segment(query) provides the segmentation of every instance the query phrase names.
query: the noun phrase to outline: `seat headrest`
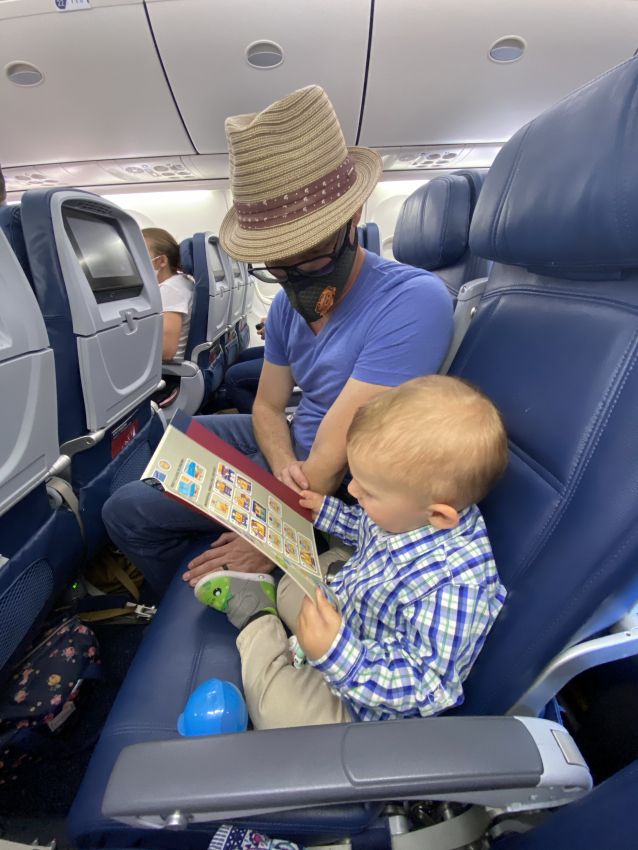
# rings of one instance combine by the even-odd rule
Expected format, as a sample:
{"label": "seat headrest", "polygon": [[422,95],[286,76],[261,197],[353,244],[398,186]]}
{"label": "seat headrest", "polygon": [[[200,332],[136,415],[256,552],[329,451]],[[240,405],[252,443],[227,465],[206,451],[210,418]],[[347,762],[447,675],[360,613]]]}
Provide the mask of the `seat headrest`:
{"label": "seat headrest", "polygon": [[471,216],[473,216],[477,201],[489,169],[486,168],[481,171],[474,169],[460,169],[452,172],[452,175],[456,175],[464,177],[468,182],[470,187],[471,201]]}
{"label": "seat headrest", "polygon": [[193,238],[187,238],[180,243],[180,257],[184,273],[194,278],[193,242]]}
{"label": "seat headrest", "polygon": [[400,212],[393,238],[393,254],[398,261],[431,271],[452,265],[460,259],[467,249],[470,223],[476,200],[481,189],[482,178],[480,173],[472,171],[459,171],[446,176],[437,177],[420,187],[406,199]]}
{"label": "seat headrest", "polygon": [[638,268],[638,58],[632,58],[569,95],[517,132],[498,154],[484,184],[471,228],[470,247],[479,256],[505,264],[521,266],[534,273],[569,279],[617,279],[625,269]]}
{"label": "seat headrest", "polygon": [[26,276],[33,289],[33,280],[25,242],[21,219],[21,212],[20,205],[10,205],[0,208],[0,228],[4,233]]}

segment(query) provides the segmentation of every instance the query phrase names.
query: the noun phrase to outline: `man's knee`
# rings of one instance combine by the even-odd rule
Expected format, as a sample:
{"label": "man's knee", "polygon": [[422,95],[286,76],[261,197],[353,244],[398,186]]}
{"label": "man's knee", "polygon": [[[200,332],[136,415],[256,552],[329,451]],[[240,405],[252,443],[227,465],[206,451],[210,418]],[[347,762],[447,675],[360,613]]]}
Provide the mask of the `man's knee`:
{"label": "man's knee", "polygon": [[252,424],[252,416],[249,414],[230,414],[222,416],[214,415],[199,416],[195,419],[209,430],[232,445],[247,443],[252,450],[256,445]]}
{"label": "man's knee", "polygon": [[124,485],[114,492],[104,505],[102,511],[103,520],[109,533],[116,533],[123,529],[139,527],[140,513],[140,506],[144,501],[148,491],[153,489],[141,481],[133,481]]}

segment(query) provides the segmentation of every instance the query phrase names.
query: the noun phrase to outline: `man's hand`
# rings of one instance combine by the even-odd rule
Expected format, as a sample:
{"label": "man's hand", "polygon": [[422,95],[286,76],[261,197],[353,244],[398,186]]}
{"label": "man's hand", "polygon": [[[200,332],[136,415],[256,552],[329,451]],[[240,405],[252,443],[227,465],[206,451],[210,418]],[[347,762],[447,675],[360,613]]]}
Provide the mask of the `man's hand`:
{"label": "man's hand", "polygon": [[304,462],[296,460],[280,470],[276,477],[285,484],[299,494],[304,490],[308,490],[309,484],[303,470]]}
{"label": "man's hand", "polygon": [[266,329],[265,324],[266,326],[266,317],[262,317],[260,323],[261,327],[258,328],[258,334],[262,340],[265,340]]}
{"label": "man's hand", "polygon": [[269,558],[259,552],[242,538],[233,532],[225,532],[216,541],[211,544],[211,548],[190,562],[188,566],[188,571],[183,574],[183,581],[189,581],[191,586],[195,585],[202,576],[212,571],[221,570],[225,565],[230,570],[241,572],[268,573],[274,569],[275,565]]}
{"label": "man's hand", "polygon": [[310,509],[312,513],[313,521],[317,518],[323,504],[324,496],[309,490],[303,490],[301,493],[300,505],[305,508]]}
{"label": "man's hand", "polygon": [[315,661],[322,657],[331,647],[340,630],[342,620],[341,616],[332,606],[321,589],[317,587],[316,594],[316,607],[306,595],[297,621],[296,632],[299,643],[309,659]]}

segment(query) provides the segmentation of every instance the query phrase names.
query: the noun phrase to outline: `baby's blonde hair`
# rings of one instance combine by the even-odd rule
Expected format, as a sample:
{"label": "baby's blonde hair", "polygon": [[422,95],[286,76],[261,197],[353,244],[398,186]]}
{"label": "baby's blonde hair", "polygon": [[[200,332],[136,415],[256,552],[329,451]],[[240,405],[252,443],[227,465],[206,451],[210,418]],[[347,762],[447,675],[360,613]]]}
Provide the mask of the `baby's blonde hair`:
{"label": "baby's blonde hair", "polygon": [[460,510],[481,500],[502,476],[507,464],[507,439],[502,417],[492,402],[474,386],[463,380],[447,376],[430,375],[414,379],[381,393],[356,411],[347,435],[347,448],[391,482],[395,482],[431,504],[448,504]]}

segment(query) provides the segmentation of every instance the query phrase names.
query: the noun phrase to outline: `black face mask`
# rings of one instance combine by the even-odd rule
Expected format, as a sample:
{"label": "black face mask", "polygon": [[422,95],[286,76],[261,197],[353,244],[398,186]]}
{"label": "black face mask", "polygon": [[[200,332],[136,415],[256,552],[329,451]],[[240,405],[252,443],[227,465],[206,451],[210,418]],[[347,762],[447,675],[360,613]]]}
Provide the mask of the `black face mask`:
{"label": "black face mask", "polygon": [[281,284],[286,293],[292,307],[309,323],[316,321],[324,316],[340,298],[353,268],[358,246],[358,233],[355,227],[355,236],[352,243],[347,234],[343,245],[332,265],[331,269],[327,273],[310,277],[297,271],[289,270],[287,276],[287,280]]}

